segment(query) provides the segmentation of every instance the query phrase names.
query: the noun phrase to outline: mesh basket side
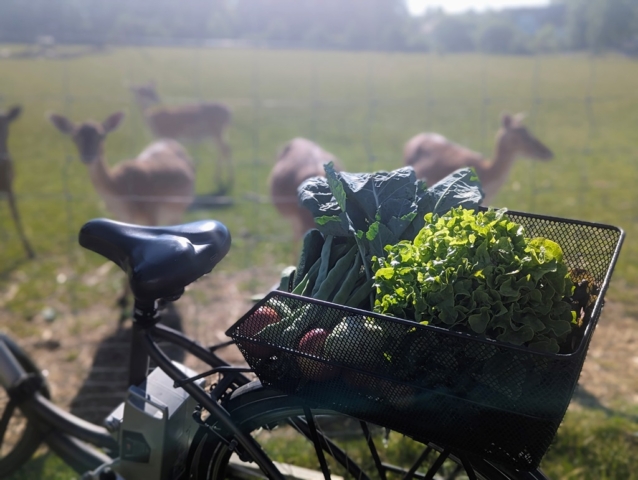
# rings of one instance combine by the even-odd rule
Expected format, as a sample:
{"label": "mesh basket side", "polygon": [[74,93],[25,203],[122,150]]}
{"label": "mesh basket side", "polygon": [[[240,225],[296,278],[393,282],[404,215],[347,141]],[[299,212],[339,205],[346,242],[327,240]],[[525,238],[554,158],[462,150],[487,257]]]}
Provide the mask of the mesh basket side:
{"label": "mesh basket side", "polygon": [[[306,400],[409,435],[480,455],[523,469],[535,469],[549,446],[570,402],[602,306],[602,302],[622,240],[622,231],[610,227],[513,212],[508,212],[509,218],[525,226],[528,237],[543,236],[562,245],[565,260],[575,277],[585,273],[601,288],[586,328],[576,342],[574,353],[564,355],[544,354],[468,335],[280,292],[272,292],[226,332],[232,336],[249,364],[263,382]],[[267,320],[262,308],[267,306],[275,308],[287,321],[253,332]]]}

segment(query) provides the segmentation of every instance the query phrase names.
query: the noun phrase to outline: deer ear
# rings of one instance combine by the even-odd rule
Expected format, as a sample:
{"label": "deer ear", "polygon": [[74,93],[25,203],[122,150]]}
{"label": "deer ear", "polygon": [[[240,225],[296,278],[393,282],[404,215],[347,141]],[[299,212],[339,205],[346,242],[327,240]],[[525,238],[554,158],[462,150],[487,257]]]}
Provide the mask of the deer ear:
{"label": "deer ear", "polygon": [[511,128],[513,121],[513,119],[511,115],[507,114],[503,114],[501,118],[501,123],[502,127],[507,129]]}
{"label": "deer ear", "polygon": [[74,125],[72,121],[65,117],[61,115],[54,113],[48,114],[48,117],[50,122],[61,132],[65,134],[71,134],[74,129]]}
{"label": "deer ear", "polygon": [[22,106],[17,105],[9,109],[9,110],[6,117],[10,122],[16,120],[20,115],[22,110]]}
{"label": "deer ear", "polygon": [[120,111],[112,114],[106,119],[104,121],[102,125],[104,129],[105,133],[109,133],[116,129],[122,121],[124,117],[124,113]]}

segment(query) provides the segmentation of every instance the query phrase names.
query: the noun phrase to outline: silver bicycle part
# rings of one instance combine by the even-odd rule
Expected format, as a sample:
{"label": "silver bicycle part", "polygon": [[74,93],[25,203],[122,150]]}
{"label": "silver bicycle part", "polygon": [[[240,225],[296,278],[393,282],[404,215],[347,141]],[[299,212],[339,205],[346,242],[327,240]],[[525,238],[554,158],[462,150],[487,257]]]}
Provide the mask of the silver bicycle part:
{"label": "silver bicycle part", "polygon": [[[161,369],[156,368],[148,375],[147,379],[141,386],[130,386],[126,400],[115,409],[105,420],[106,427],[117,440],[120,446],[119,461],[111,468],[126,479],[154,479],[161,480],[179,477],[185,470],[188,451],[198,426],[191,417],[197,403],[181,388],[174,388],[174,382]],[[176,362],[172,363],[186,375],[195,376],[195,372]],[[201,379],[196,384],[203,387],[205,381]]]}

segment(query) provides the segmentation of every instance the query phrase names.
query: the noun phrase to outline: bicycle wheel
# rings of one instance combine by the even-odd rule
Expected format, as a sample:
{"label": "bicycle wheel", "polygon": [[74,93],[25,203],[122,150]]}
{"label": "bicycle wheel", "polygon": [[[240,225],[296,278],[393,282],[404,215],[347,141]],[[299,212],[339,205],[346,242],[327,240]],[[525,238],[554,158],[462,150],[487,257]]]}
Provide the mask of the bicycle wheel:
{"label": "bicycle wheel", "polygon": [[[4,389],[0,387],[0,478],[7,476],[19,468],[31,458],[41,443],[41,435],[33,422],[27,420],[17,406],[12,402]],[[4,342],[26,372],[40,376],[43,381],[40,393],[49,398],[49,391],[39,370],[35,364],[17,344],[4,335],[0,334],[0,342]]]}
{"label": "bicycle wheel", "polygon": [[[307,417],[308,410],[301,405],[299,400],[256,382],[238,388],[224,406],[242,431],[251,433],[286,478],[310,479],[317,478],[348,478],[363,479],[378,478],[389,480],[393,478],[446,479],[522,480],[547,479],[540,470],[529,472],[512,471],[477,457],[456,454],[436,445],[416,441],[399,433],[365,423],[330,410],[311,408],[311,416]],[[233,441],[212,425],[210,429],[202,430],[199,442],[194,450],[189,477],[194,480],[208,480],[228,478],[266,478]]]}

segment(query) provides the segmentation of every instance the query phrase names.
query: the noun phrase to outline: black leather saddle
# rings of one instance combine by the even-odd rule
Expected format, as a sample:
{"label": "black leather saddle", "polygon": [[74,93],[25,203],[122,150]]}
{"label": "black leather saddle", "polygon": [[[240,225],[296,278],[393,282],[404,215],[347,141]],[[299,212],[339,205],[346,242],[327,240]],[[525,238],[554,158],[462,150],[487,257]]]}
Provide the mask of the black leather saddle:
{"label": "black leather saddle", "polygon": [[99,254],[116,263],[127,275],[136,300],[153,301],[160,299],[175,299],[183,293],[186,286],[212,270],[229,251],[232,239],[228,230],[222,223],[212,220],[201,221],[174,226],[162,227],[151,227],[128,224],[105,219],[95,219],[86,223],[81,229],[79,235],[79,242],[81,246]]}

